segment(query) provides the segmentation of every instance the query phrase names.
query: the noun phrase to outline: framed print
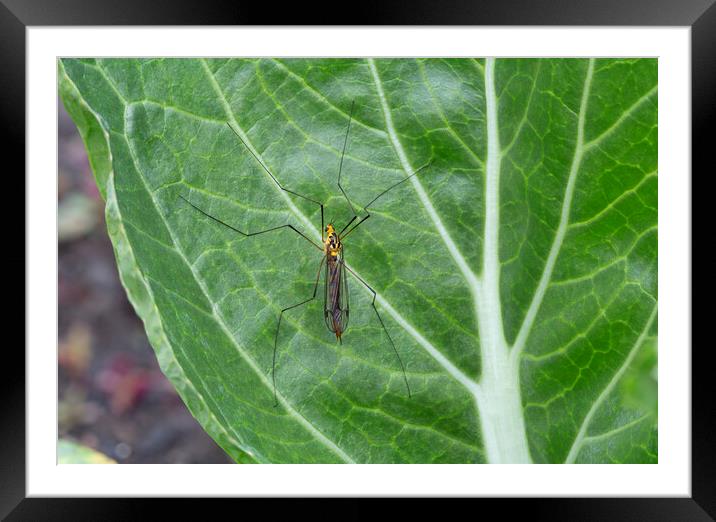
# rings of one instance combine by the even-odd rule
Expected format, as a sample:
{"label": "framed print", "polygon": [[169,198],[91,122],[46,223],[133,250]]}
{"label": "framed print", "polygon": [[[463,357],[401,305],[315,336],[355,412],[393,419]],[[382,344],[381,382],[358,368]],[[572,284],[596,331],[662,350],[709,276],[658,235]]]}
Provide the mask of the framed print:
{"label": "framed print", "polygon": [[[713,449],[708,445],[710,381],[701,374],[711,366],[691,341],[691,167],[705,160],[704,130],[713,118],[715,8],[702,1],[661,8],[635,3],[524,10],[501,2],[480,9],[390,11],[373,21],[358,8],[355,23],[404,23],[406,27],[211,27],[228,21],[219,4],[177,9],[167,16],[129,5],[122,10],[1,7],[6,69],[3,109],[17,151],[26,146],[27,228],[27,353],[25,382],[17,382],[6,426],[27,426],[4,433],[4,512],[19,520],[47,510],[47,497],[126,496],[330,496],[553,497],[521,501],[526,510],[575,520],[599,512],[611,518],[706,519],[713,514]],[[57,240],[84,237],[87,229],[102,235],[116,291],[128,300],[126,321],[101,303],[111,289],[91,290],[81,306],[67,297],[66,273],[95,278],[81,249],[68,265]],[[65,112],[85,168],[78,198],[62,176],[64,152],[46,153],[58,144],[57,117]],[[142,450],[171,400],[190,426],[157,456],[142,460]],[[149,396],[158,405],[142,427],[112,427]],[[229,10],[232,24],[268,20],[256,5]],[[216,457],[182,455],[203,443]],[[89,361],[99,343],[118,352]],[[91,508],[118,514],[122,500]],[[69,510],[82,508],[83,500],[55,499]],[[91,315],[109,332],[97,342]],[[129,338],[142,340],[134,355],[127,349]],[[139,21],[173,26],[137,27]]]}

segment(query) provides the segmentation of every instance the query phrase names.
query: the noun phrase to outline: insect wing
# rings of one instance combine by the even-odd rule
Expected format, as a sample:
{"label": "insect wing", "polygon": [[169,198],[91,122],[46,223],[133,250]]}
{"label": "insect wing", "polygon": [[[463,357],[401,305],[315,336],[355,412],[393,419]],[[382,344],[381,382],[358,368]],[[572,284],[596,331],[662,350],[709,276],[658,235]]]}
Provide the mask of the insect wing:
{"label": "insect wing", "polygon": [[340,264],[340,275],[341,279],[340,292],[340,296],[341,322],[343,327],[343,331],[347,330],[349,319],[349,309],[350,305],[349,298],[349,287],[347,277],[347,271],[344,266],[344,262],[341,257]]}
{"label": "insect wing", "polygon": [[343,261],[342,259],[332,259],[328,258],[326,265],[326,271],[324,281],[324,318],[328,329],[332,332],[337,334],[341,334],[347,329],[349,314],[349,298],[347,281]]}

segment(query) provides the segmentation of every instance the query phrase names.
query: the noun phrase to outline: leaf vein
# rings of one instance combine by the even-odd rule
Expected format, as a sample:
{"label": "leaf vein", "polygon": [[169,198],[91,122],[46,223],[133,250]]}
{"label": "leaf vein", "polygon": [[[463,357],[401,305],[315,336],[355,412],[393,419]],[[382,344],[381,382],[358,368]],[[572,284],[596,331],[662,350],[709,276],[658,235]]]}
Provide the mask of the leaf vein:
{"label": "leaf vein", "polygon": [[574,463],[582,446],[588,427],[597,410],[614,388],[629,366],[642,345],[656,316],[658,307],[655,302],[651,313],[640,335],[621,366],[595,401],[585,417],[579,431],[565,460],[565,463]]}
{"label": "leaf vein", "polygon": [[[160,209],[154,194],[147,185],[144,177],[140,176],[145,188],[169,232],[175,245],[175,249],[193,275],[195,279],[211,306],[213,315],[217,323],[228,338],[234,345],[237,351],[267,387],[272,387],[268,379],[254,361],[237,342],[227,325],[221,313],[211,301],[205,284],[186,257]],[[290,415],[311,432],[328,448],[346,462],[354,463],[355,461],[308,420],[297,411],[293,407],[284,396],[277,392],[277,397]],[[127,140],[131,157],[136,169],[140,172],[134,149],[131,142]]]}
{"label": "leaf vein", "polygon": [[[399,313],[393,307],[382,295],[378,294],[376,300],[410,336],[420,345],[442,366],[457,380],[469,389],[473,389],[477,385],[458,369]],[[230,107],[220,87],[204,62],[206,71],[225,108],[228,117],[246,143],[256,155],[263,160],[259,152],[254,149],[250,141],[236,120]],[[316,238],[320,237],[320,233],[301,211],[291,201],[284,191],[279,191],[289,208],[313,234]],[[351,267],[357,274],[358,271]]]}
{"label": "leaf vein", "polygon": [[[450,236],[417,177],[413,176],[410,180],[418,195],[419,200],[426,210],[445,245],[461,271],[470,289],[475,294],[477,287],[477,277]],[[382,83],[373,59],[369,57],[368,61],[381,104],[389,137],[406,175],[414,174],[414,170],[409,162],[395,130],[389,106],[383,90]]]}
{"label": "leaf vein", "polygon": [[584,152],[584,129],[587,107],[595,61],[592,57],[589,62],[585,77],[578,119],[576,144],[562,205],[559,224],[541,276],[533,297],[517,336],[512,349],[513,364],[517,364],[547,289],[558,256],[567,231],[570,211],[577,175],[579,171]]}
{"label": "leaf vein", "polygon": [[631,117],[633,113],[637,111],[644,103],[650,99],[652,95],[656,93],[658,89],[658,85],[656,85],[624,111],[620,117],[607,129],[598,136],[584,144],[585,151],[599,145],[601,142],[618,129],[621,124]]}

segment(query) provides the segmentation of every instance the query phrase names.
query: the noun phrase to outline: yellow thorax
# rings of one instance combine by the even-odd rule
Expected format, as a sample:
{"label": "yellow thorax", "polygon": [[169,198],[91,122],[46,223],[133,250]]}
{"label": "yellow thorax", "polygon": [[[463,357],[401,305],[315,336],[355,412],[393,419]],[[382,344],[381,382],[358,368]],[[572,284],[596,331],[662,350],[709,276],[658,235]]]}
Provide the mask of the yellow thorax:
{"label": "yellow thorax", "polygon": [[339,254],[341,248],[341,244],[339,240],[334,227],[332,224],[328,224],[326,228],[327,236],[325,243],[325,251],[327,255],[331,255],[333,257],[337,257]]}

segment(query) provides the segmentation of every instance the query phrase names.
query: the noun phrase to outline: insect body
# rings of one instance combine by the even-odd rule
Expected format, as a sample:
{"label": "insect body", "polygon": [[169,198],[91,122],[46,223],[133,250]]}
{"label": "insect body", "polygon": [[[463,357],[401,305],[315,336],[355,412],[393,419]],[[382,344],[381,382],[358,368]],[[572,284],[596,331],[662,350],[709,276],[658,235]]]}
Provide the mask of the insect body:
{"label": "insect body", "polygon": [[227,124],[238,138],[279,188],[283,191],[311,202],[320,206],[321,220],[321,246],[290,224],[281,225],[263,230],[252,232],[244,232],[208,213],[180,194],[182,199],[208,218],[246,237],[287,229],[296,233],[323,253],[315,282],[312,296],[298,303],[282,309],[279,315],[274,340],[272,371],[275,405],[278,405],[275,372],[278,338],[283,316],[288,311],[308,303],[316,298],[321,271],[325,262],[324,291],[324,317],[326,325],[340,343],[348,325],[350,309],[348,284],[346,273],[350,272],[373,296],[371,305],[381,326],[387,337],[401,367],[408,395],[411,396],[410,388],[401,358],[375,304],[377,293],[345,263],[343,240],[371,216],[367,209],[386,193],[417,174],[431,164],[424,165],[406,177],[384,190],[363,207],[366,214],[359,219],[354,207],[341,184],[342,166],[352,119],[353,107],[352,103],[338,173],[338,186],[349,205],[353,216],[339,232],[331,222],[324,229],[324,206],[320,202],[283,187],[263,162],[246,142],[242,134],[229,123]]}
{"label": "insect body", "polygon": [[324,317],[328,329],[335,334],[337,339],[341,343],[341,336],[347,327],[349,318],[349,302],[348,285],[346,279],[346,273],[343,256],[343,247],[339,237],[332,223],[329,223],[326,228],[327,237],[324,243],[325,247],[325,260],[326,266],[324,282],[325,293],[324,304]]}

